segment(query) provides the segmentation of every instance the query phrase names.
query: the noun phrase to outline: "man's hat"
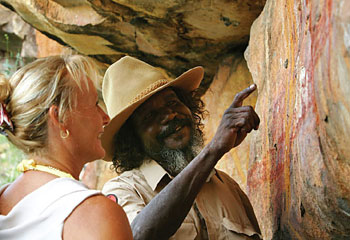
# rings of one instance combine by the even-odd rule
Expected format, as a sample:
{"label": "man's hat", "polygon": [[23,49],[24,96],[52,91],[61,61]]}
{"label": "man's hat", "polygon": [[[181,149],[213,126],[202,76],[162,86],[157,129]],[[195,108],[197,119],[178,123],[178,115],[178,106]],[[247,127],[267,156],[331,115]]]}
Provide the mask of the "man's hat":
{"label": "man's hat", "polygon": [[107,70],[104,77],[102,87],[103,98],[107,108],[107,112],[111,120],[109,124],[105,128],[102,137],[102,144],[106,152],[105,160],[111,161],[114,153],[114,145],[113,140],[114,136],[125,122],[139,106],[154,94],[170,86],[182,89],[188,91],[192,91],[198,88],[203,77],[204,73],[204,69],[200,66],[190,69],[175,79],[169,78],[163,71],[132,57],[127,56],[122,58],[110,66]]}

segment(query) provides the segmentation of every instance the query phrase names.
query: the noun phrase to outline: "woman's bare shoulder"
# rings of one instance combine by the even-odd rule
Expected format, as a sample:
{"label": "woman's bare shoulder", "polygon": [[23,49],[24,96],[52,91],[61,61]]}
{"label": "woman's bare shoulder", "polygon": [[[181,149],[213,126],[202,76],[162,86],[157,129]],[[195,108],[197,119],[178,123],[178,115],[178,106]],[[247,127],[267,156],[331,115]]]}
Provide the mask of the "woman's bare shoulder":
{"label": "woman's bare shoulder", "polygon": [[119,205],[102,195],[96,195],[86,199],[75,209],[67,219],[64,224],[63,237],[64,240],[75,239],[114,239],[127,240],[132,239],[132,234],[128,220],[124,211]]}

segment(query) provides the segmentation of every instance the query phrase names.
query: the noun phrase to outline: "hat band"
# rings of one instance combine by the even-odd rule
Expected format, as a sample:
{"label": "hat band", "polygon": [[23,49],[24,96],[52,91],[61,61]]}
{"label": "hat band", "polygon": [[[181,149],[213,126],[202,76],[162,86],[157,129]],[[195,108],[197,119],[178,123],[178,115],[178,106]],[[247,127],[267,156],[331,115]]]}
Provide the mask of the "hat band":
{"label": "hat band", "polygon": [[150,85],[145,89],[138,94],[129,104],[130,105],[138,101],[151,92],[164,85],[168,83],[169,82],[165,79],[162,79],[155,82]]}

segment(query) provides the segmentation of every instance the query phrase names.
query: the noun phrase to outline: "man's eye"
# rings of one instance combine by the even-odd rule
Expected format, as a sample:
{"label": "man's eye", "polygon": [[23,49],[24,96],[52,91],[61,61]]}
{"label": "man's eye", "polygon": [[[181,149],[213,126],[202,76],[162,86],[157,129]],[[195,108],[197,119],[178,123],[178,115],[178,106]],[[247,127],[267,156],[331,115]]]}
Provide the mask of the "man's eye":
{"label": "man's eye", "polygon": [[153,114],[151,111],[150,113],[148,113],[144,116],[144,120],[148,120],[152,118]]}
{"label": "man's eye", "polygon": [[175,100],[170,101],[168,102],[168,106],[173,106],[177,104],[177,101]]}

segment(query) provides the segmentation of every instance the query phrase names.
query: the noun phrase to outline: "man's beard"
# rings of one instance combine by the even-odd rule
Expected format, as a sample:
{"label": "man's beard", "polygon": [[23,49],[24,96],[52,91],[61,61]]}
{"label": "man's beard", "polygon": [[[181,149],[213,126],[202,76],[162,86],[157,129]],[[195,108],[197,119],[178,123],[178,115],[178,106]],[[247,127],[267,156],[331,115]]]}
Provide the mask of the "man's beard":
{"label": "man's beard", "polygon": [[195,129],[191,123],[191,135],[190,140],[186,147],[179,149],[171,149],[167,147],[163,143],[160,150],[156,151],[149,146],[145,146],[145,152],[151,157],[159,163],[170,175],[175,177],[177,175],[192,161],[192,159],[196,157],[201,150],[203,145],[203,140],[202,135],[199,130]]}

